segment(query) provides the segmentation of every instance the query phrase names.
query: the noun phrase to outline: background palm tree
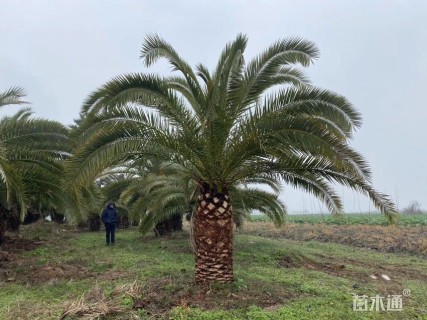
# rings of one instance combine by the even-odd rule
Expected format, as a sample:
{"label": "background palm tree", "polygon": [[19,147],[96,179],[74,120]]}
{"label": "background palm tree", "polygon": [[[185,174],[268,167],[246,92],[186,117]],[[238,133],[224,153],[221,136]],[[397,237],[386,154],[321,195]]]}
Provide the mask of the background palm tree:
{"label": "background palm tree", "polygon": [[[7,158],[7,154],[6,147],[0,143],[0,165],[1,169],[0,172],[2,180],[4,184],[3,186],[6,196],[5,202],[11,198],[11,194],[15,191],[18,198],[22,198],[22,193],[18,175],[13,168],[11,163]],[[23,89],[19,87],[13,87],[0,94],[0,108],[9,105],[18,104],[22,104],[27,103],[21,99],[26,95]],[[6,190],[6,186],[8,187]]]}
{"label": "background palm tree", "polygon": [[277,41],[255,58],[246,63],[244,57],[247,41],[246,35],[239,35],[225,47],[213,72],[200,63],[194,70],[178,54],[171,45],[156,35],[146,36],[141,53],[145,65],[149,66],[164,57],[180,75],[167,77],[137,73],[118,76],[91,94],[81,110],[86,121],[80,127],[80,141],[69,169],[69,175],[76,189],[89,183],[102,171],[125,162],[152,156],[180,165],[184,174],[198,185],[197,209],[194,219],[196,274],[196,282],[207,283],[215,281],[228,282],[233,280],[232,206],[234,201],[229,190],[242,181],[269,185],[271,181],[287,183],[315,195],[336,215],[344,210],[340,199],[333,187],[337,182],[367,195],[379,209],[391,219],[396,212],[394,204],[384,195],[375,191],[371,184],[371,172],[363,157],[349,146],[352,132],[361,125],[361,116],[343,96],[310,85],[300,68],[309,66],[318,55],[318,50],[314,44],[301,38],[290,38]]}
{"label": "background palm tree", "polygon": [[[30,109],[26,108],[19,111],[12,116],[0,118],[0,172],[1,176],[0,187],[0,241],[2,240],[8,221],[23,221],[29,205],[39,208],[65,210],[65,204],[68,197],[62,190],[63,167],[62,161],[71,154],[68,142],[68,130],[61,123],[42,119],[32,118]],[[0,105],[24,103],[21,99],[24,95],[22,89],[13,88],[0,95]]]}

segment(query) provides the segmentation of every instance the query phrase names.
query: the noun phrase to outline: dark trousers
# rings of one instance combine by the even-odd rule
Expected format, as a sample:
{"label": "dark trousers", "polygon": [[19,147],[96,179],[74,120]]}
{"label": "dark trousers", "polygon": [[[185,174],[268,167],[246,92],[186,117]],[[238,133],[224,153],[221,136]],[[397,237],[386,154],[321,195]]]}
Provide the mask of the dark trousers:
{"label": "dark trousers", "polygon": [[105,223],[106,235],[106,243],[108,244],[112,243],[112,245],[115,241],[115,224],[107,223]]}

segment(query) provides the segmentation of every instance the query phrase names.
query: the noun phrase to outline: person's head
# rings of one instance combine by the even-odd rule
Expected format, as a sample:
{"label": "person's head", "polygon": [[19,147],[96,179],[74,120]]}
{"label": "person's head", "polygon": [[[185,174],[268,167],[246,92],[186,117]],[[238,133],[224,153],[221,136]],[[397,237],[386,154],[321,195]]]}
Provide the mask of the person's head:
{"label": "person's head", "polygon": [[113,201],[109,201],[107,205],[108,208],[114,208],[115,207],[115,203]]}

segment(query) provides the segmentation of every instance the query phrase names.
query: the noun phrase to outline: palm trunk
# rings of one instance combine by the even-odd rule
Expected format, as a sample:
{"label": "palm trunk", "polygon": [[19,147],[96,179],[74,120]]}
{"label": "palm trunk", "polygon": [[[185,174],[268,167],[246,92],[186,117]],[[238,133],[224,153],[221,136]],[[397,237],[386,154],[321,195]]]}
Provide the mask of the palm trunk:
{"label": "palm trunk", "polygon": [[198,199],[198,204],[194,221],[194,233],[196,249],[195,256],[195,277],[196,283],[231,282],[234,280],[233,271],[233,227],[231,207],[229,203],[229,197],[228,193],[219,193],[209,189],[209,187],[205,187]]}

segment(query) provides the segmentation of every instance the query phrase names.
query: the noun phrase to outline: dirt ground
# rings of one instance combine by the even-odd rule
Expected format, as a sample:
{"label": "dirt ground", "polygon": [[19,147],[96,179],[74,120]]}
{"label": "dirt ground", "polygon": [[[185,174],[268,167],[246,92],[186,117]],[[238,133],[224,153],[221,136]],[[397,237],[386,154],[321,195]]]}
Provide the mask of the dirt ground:
{"label": "dirt ground", "polygon": [[354,246],[356,247],[367,248],[379,251],[392,253],[401,252],[411,253],[427,257],[427,227],[378,226],[358,225],[347,225],[343,226],[339,225],[314,224],[288,224],[280,228],[275,228],[273,224],[268,222],[245,222],[243,229],[237,232],[267,237],[271,237],[289,239],[300,241],[309,241],[332,242]]}
{"label": "dirt ground", "polygon": [[17,273],[18,272],[14,271],[20,267],[25,266],[28,262],[26,258],[21,258],[19,254],[24,251],[32,250],[45,243],[42,241],[36,241],[32,239],[28,239],[20,238],[18,235],[6,236],[0,248],[0,282],[15,281]]}

